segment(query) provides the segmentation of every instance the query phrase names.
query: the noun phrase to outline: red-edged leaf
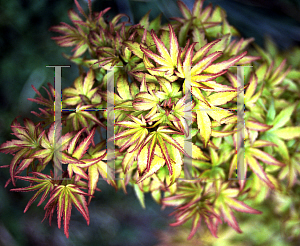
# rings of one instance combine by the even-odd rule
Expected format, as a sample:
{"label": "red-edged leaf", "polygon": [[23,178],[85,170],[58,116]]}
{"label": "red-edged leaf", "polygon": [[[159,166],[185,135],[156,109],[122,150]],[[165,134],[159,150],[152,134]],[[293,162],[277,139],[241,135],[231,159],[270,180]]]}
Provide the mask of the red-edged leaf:
{"label": "red-edged leaf", "polygon": [[14,156],[10,164],[10,174],[12,181],[12,182],[15,187],[16,183],[15,185],[15,179],[14,179],[16,167],[18,163],[22,157],[23,156],[25,155],[28,150],[29,149],[23,148],[25,149],[22,149],[14,155]]}
{"label": "red-edged leaf", "polygon": [[94,137],[94,135],[96,128],[93,128],[91,132],[88,137],[85,138],[76,149],[72,155],[74,157],[78,159],[78,160],[81,159],[86,152],[91,142],[93,137]]}
{"label": "red-edged leaf", "polygon": [[269,125],[268,125],[258,122],[247,120],[245,124],[247,128],[251,129],[249,130],[260,131],[266,131],[271,128],[273,127]]}
{"label": "red-edged leaf", "polygon": [[250,156],[246,156],[246,161],[249,166],[256,175],[271,188],[274,189],[274,186],[269,179],[264,171],[262,167],[259,163],[254,157]]}
{"label": "red-edged leaf", "polygon": [[182,14],[185,18],[186,19],[191,19],[192,17],[192,15],[189,9],[185,4],[184,2],[180,1],[176,2],[178,3],[178,6]]}
{"label": "red-edged leaf", "polygon": [[82,132],[86,130],[86,126],[85,128],[81,129],[74,137],[70,143],[68,147],[68,154],[72,154],[74,151],[76,144],[79,139],[80,136]]}
{"label": "red-edged leaf", "polygon": [[280,162],[270,155],[258,149],[250,147],[248,150],[253,156],[254,157],[268,164],[272,165],[285,166],[285,164]]}
{"label": "red-edged leaf", "polygon": [[195,215],[192,223],[192,229],[188,237],[188,240],[190,240],[194,235],[199,227],[200,227],[201,223],[201,218],[199,213],[195,213],[197,214]]}
{"label": "red-edged leaf", "polygon": [[246,51],[241,54],[230,59],[219,63],[210,65],[210,66],[203,71],[206,73],[217,73],[227,69],[231,66],[233,65],[243,57],[247,54],[247,51]]}

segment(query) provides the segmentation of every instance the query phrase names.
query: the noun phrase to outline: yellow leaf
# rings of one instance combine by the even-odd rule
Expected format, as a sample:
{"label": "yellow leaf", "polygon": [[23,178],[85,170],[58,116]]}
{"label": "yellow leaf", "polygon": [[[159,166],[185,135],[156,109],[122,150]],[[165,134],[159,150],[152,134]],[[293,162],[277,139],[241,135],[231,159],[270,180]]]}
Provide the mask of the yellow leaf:
{"label": "yellow leaf", "polygon": [[128,173],[127,172],[130,168],[132,165],[134,161],[134,158],[136,158],[138,150],[136,150],[132,152],[128,152],[126,153],[124,158],[122,162],[122,165],[124,173]]}
{"label": "yellow leaf", "polygon": [[161,40],[159,39],[158,38],[155,33],[154,30],[151,30],[151,35],[161,56],[162,57],[167,61],[167,66],[173,65],[172,64],[172,60],[167,49]]}
{"label": "yellow leaf", "polygon": [[217,106],[225,104],[231,101],[235,98],[237,97],[237,91],[234,91],[230,92],[221,92],[213,94],[208,97],[208,100],[212,105]]}
{"label": "yellow leaf", "polygon": [[138,170],[140,174],[143,173],[147,166],[147,159],[148,153],[149,143],[147,143],[140,152],[137,158],[137,160]]}
{"label": "yellow leaf", "polygon": [[204,141],[204,143],[205,147],[206,147],[211,134],[211,122],[206,112],[199,110],[196,111],[197,117],[198,130],[199,128],[200,130],[200,134]]}
{"label": "yellow leaf", "polygon": [[173,29],[171,25],[169,23],[170,35],[170,53],[173,64],[174,65],[176,66],[177,64],[177,60],[179,51],[179,47],[177,38]]}
{"label": "yellow leaf", "polygon": [[[209,67],[213,61],[214,61],[223,54],[221,53],[223,52],[218,51],[209,55],[201,60],[192,67],[191,71],[191,75],[193,76],[199,74],[204,70],[206,71],[205,69],[209,68]],[[209,73],[217,73],[219,72],[206,72]],[[219,73],[220,71],[221,71],[220,69]]]}
{"label": "yellow leaf", "polygon": [[257,86],[258,80],[258,79],[256,75],[252,73],[249,81],[249,85],[246,91],[245,96],[245,101],[247,98],[247,102],[254,94]]}
{"label": "yellow leaf", "polygon": [[91,90],[93,85],[94,85],[94,74],[93,69],[90,69],[87,74],[84,80],[84,82],[83,91],[82,91],[84,95],[87,95],[90,90]]}
{"label": "yellow leaf", "polygon": [[211,110],[207,111],[207,114],[219,123],[221,124],[222,119],[228,117],[232,115],[232,114],[234,114],[229,111],[221,108],[215,107],[213,107],[212,105]]}
{"label": "yellow leaf", "polygon": [[183,161],[181,157],[181,155],[180,151],[176,148],[172,146],[168,145],[167,147],[169,151],[170,157],[174,162],[172,162],[172,168],[173,172],[171,176],[170,174],[170,185],[172,185],[180,175],[182,169]]}
{"label": "yellow leaf", "polygon": [[216,39],[218,40],[215,40],[205,45],[198,50],[195,54],[192,60],[193,64],[195,62],[197,62],[204,57],[211,48],[213,46],[217,43],[221,41],[221,39]]}
{"label": "yellow leaf", "polygon": [[205,73],[218,73],[229,68],[229,67],[233,65],[237,62],[243,57],[247,54],[247,51],[246,51],[241,54],[230,59],[216,64],[213,64],[204,70]]}
{"label": "yellow leaf", "polygon": [[159,157],[155,155],[154,156],[154,157],[151,163],[151,165],[149,171],[146,172],[142,177],[138,179],[137,183],[139,183],[143,181],[147,178],[148,178],[154,174],[156,172],[163,166],[164,166],[165,162],[165,160],[164,159]]}

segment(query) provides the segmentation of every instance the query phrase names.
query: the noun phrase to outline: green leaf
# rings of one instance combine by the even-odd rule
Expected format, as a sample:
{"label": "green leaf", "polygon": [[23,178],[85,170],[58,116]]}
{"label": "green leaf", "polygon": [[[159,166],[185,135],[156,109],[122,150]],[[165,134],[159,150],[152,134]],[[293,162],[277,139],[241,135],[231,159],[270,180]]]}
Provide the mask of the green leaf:
{"label": "green leaf", "polygon": [[266,124],[268,125],[270,124],[274,121],[276,113],[274,105],[274,101],[272,98],[270,104],[266,117]]}
{"label": "green leaf", "polygon": [[186,41],[187,34],[190,29],[191,23],[192,22],[185,22],[183,26],[180,28],[178,40],[179,42],[179,44],[182,48],[185,45]]}
{"label": "green leaf", "polygon": [[129,86],[127,78],[127,75],[122,73],[118,78],[117,81],[117,90],[119,94],[123,100],[132,100],[132,97],[129,90]]}
{"label": "green leaf", "polygon": [[200,131],[200,136],[202,137],[204,144],[205,148],[206,147],[210,137],[211,133],[211,123],[209,118],[206,112],[199,110],[196,111],[197,116],[197,120],[198,128]]}
{"label": "green leaf", "polygon": [[149,15],[151,10],[149,10],[141,19],[139,23],[140,23],[142,27],[148,30],[149,24]]}
{"label": "green leaf", "polygon": [[142,59],[143,59],[143,56],[144,54],[140,48],[140,44],[136,42],[132,41],[124,41],[123,44],[132,52],[137,56]]}
{"label": "green leaf", "polygon": [[280,112],[276,117],[273,122],[273,128],[269,131],[273,131],[285,125],[290,119],[293,112],[295,108],[296,104],[293,104]]}
{"label": "green leaf", "polygon": [[157,17],[150,22],[148,30],[152,30],[153,29],[154,31],[158,31],[160,29],[161,25],[161,20],[162,14],[159,14]]}
{"label": "green leaf", "polygon": [[145,209],[145,200],[143,191],[141,191],[138,184],[133,184],[134,190],[137,197],[143,209]]}
{"label": "green leaf", "polygon": [[192,17],[192,15],[189,9],[184,2],[180,1],[178,1],[178,6],[181,12],[185,19],[191,19]]}

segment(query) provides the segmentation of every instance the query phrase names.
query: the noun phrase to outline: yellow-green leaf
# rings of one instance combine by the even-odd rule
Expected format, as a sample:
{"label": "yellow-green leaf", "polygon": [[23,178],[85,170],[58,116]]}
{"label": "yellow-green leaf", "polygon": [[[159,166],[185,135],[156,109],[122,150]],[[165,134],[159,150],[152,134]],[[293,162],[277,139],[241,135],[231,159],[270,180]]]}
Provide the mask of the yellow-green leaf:
{"label": "yellow-green leaf", "polygon": [[300,126],[290,126],[292,127],[287,127],[279,129],[276,130],[272,132],[272,133],[276,135],[280,138],[286,140],[290,140],[295,138],[299,138],[300,136]]}

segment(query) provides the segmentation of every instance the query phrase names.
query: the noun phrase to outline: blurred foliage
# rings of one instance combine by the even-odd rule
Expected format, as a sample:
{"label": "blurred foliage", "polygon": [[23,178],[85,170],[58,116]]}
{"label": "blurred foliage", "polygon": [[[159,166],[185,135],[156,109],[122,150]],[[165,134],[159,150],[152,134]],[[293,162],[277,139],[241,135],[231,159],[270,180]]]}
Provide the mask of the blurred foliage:
{"label": "blurred foliage", "polygon": [[[11,192],[3,187],[9,176],[8,170],[4,169],[0,173],[0,239],[1,245],[101,245],[153,245],[158,244],[158,237],[162,240],[159,245],[187,245],[186,238],[189,232],[180,228],[164,230],[169,222],[167,215],[170,209],[161,212],[158,205],[146,194],[147,209],[143,211],[134,195],[134,191],[129,189],[127,197],[121,191],[116,194],[112,188],[105,184],[100,183],[100,188],[103,192],[96,194],[95,202],[90,205],[91,218],[95,217],[100,219],[92,220],[89,227],[84,224],[84,220],[74,208],[70,230],[70,239],[66,240],[62,230],[58,230],[55,226],[49,227],[47,223],[41,223],[43,211],[41,207],[31,207],[25,215],[23,211],[32,194]],[[38,90],[48,82],[53,82],[55,72],[50,68],[46,68],[47,65],[70,65],[69,61],[62,57],[61,52],[70,53],[71,48],[60,48],[50,39],[54,35],[47,30],[52,26],[64,22],[68,22],[67,9],[75,8],[73,0],[14,0],[8,1],[0,0],[0,50],[1,54],[0,67],[0,139],[1,143],[10,138],[10,125],[13,119],[18,115],[35,119],[29,111],[38,109],[38,105],[30,103],[26,98],[34,98],[35,94],[30,85],[34,85]],[[265,36],[270,36],[279,48],[267,42],[266,48],[273,49],[274,55],[277,50],[290,49],[281,55],[288,58],[289,63],[300,69],[300,51],[292,47],[300,44],[300,0],[280,0],[269,1],[247,0],[242,1],[218,0],[205,1],[206,6],[209,2],[219,5],[226,10],[229,22],[239,30],[244,37],[254,37],[259,45],[263,45]],[[281,241],[281,220],[273,215],[266,207],[272,207],[272,202],[268,200],[267,205],[257,208],[264,211],[263,216],[255,216],[254,224],[241,223],[241,227],[246,233],[250,241],[244,241],[243,234],[237,236],[233,239],[226,241],[234,231],[229,228],[219,235],[220,239],[212,245],[230,245],[234,242],[238,245],[299,245],[299,242],[290,243]],[[163,13],[162,18],[163,23],[171,17],[181,15],[175,1],[169,0],[138,1],[134,0],[96,0],[93,4],[93,9],[99,11],[109,7],[108,18],[119,13],[126,13],[131,19],[135,23],[151,9],[150,19],[156,17],[159,13]],[[69,87],[78,74],[78,69],[73,65],[62,70],[62,88]],[[206,245],[205,240],[209,241],[207,231],[203,231],[203,236],[196,238],[189,245]],[[1,163],[9,163],[11,158],[7,155],[0,154]],[[249,220],[252,216],[242,214],[238,220]],[[194,1],[185,0],[186,5],[191,8]]]}

